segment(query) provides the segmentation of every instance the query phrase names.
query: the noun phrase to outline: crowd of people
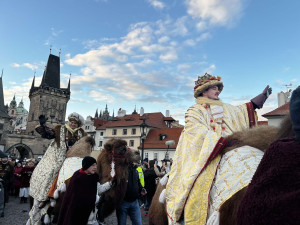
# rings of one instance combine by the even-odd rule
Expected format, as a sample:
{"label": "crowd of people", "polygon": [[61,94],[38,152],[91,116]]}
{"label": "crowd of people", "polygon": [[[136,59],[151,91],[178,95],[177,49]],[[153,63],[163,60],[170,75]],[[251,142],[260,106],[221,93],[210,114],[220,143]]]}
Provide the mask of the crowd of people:
{"label": "crowd of people", "polygon": [[[238,106],[223,103],[218,97],[223,89],[223,83],[220,78],[207,74],[203,76],[199,76],[194,88],[194,95],[196,99],[196,104],[190,107],[186,114],[186,124],[179,140],[173,161],[165,159],[159,163],[157,159],[151,160],[145,159],[141,162],[136,162],[128,164],[128,176],[125,196],[121,203],[116,209],[116,215],[119,225],[126,225],[127,217],[131,219],[133,225],[142,225],[142,214],[147,215],[160,178],[168,174],[169,180],[166,189],[166,209],[168,216],[169,224],[205,224],[210,219],[208,214],[209,192],[215,177],[215,173],[222,157],[221,153],[224,148],[233,146],[237,140],[229,140],[228,136],[235,132],[250,128],[258,124],[255,109],[261,109],[273,90],[268,86],[257,96],[245,104]],[[44,138],[53,139],[43,158],[40,162],[31,159],[20,161],[15,161],[4,155],[1,160],[0,169],[0,216],[4,217],[4,207],[9,199],[9,194],[20,197],[20,203],[26,203],[29,195],[35,199],[27,224],[38,224],[45,215],[51,199],[54,195],[55,186],[59,171],[66,157],[66,152],[80,139],[87,135],[82,129],[83,119],[79,114],[73,113],[68,118],[70,123],[63,125],[59,125],[52,129],[45,125],[47,118],[40,116],[40,123],[35,129]],[[58,221],[58,225],[68,225],[105,224],[96,220],[97,204],[102,194],[114,186],[114,182],[99,183],[96,160],[89,156],[82,158],[82,167],[74,173],[66,189]],[[293,155],[299,157],[299,137],[300,123],[299,119],[300,95],[300,87],[293,94],[291,102],[291,115],[295,136],[287,140],[291,142],[289,146],[285,139],[281,144],[289,148],[291,155],[286,156],[287,162],[292,159]],[[240,221],[245,220],[249,204],[253,204],[252,210],[256,209],[257,203],[251,194],[256,192],[265,176],[263,164],[261,164],[261,173],[254,176],[253,181],[249,186],[248,196],[243,204],[244,210],[239,216]],[[295,199],[299,199],[298,179],[294,179],[293,183],[294,191],[297,198],[293,196],[290,202],[297,209]],[[261,212],[261,208],[257,208],[255,213],[265,219]],[[293,209],[291,216],[297,218],[298,211]],[[269,160],[262,159],[262,163],[266,161],[265,167],[270,167]],[[276,160],[277,152],[270,156],[270,160]],[[299,164],[297,160],[295,165],[291,166],[299,171]],[[271,192],[275,195],[283,188],[275,189]],[[286,177],[287,170],[284,170],[282,174]],[[256,178],[259,185],[253,185]],[[269,195],[267,190],[264,197]],[[251,218],[255,221],[258,218]],[[194,211],[199,208],[199,212]],[[275,148],[279,147],[271,145]]]}
{"label": "crowd of people", "polygon": [[9,202],[9,197],[11,196],[16,198],[20,198],[20,203],[27,203],[29,196],[30,179],[33,171],[35,167],[39,162],[40,158],[36,159],[32,158],[33,159],[28,159],[24,158],[23,160],[19,160],[9,156],[3,153],[2,155],[1,153],[0,170],[0,216],[4,218],[4,212],[5,204]]}

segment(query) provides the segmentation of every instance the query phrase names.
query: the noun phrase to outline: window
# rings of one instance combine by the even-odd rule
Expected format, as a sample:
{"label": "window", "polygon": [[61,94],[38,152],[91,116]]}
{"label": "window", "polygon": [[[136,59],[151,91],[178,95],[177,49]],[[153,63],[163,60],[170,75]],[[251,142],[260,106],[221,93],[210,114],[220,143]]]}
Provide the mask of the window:
{"label": "window", "polygon": [[104,144],[103,143],[101,140],[99,143],[99,147],[100,147]]}
{"label": "window", "polygon": [[127,135],[127,129],[123,129],[123,135]]}
{"label": "window", "polygon": [[113,129],[112,134],[113,135],[117,135],[117,129]]}
{"label": "window", "polygon": [[34,113],[32,113],[31,121],[32,120],[33,122],[34,118]]}
{"label": "window", "polygon": [[4,124],[0,124],[0,129],[2,130],[4,126]]}
{"label": "window", "polygon": [[158,153],[154,153],[154,159],[158,161]]}
{"label": "window", "polygon": [[129,145],[131,147],[135,146],[134,145],[134,140],[130,140]]}
{"label": "window", "polygon": [[164,140],[167,136],[166,134],[160,134],[159,137],[160,135],[160,140]]}
{"label": "window", "polygon": [[134,135],[136,134],[136,128],[133,128],[131,134]]}
{"label": "window", "polygon": [[145,153],[145,158],[149,158],[148,155],[148,153]]}
{"label": "window", "polygon": [[104,134],[104,132],[100,132],[100,136],[103,136]]}

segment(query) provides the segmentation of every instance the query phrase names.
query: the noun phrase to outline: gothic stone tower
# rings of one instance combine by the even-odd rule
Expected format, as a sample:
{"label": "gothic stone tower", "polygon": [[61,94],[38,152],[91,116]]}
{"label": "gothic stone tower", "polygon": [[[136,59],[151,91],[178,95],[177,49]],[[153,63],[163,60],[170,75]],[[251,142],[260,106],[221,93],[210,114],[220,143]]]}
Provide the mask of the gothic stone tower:
{"label": "gothic stone tower", "polygon": [[38,118],[40,114],[41,115],[45,115],[48,119],[48,125],[53,126],[60,123],[64,123],[65,119],[67,103],[70,98],[70,80],[67,88],[60,88],[60,57],[50,54],[48,60],[43,76],[42,81],[39,87],[35,87],[35,76],[33,79],[32,85],[29,94],[30,102],[30,106],[28,116],[28,121],[26,131],[30,132],[34,131],[35,127],[39,122]]}

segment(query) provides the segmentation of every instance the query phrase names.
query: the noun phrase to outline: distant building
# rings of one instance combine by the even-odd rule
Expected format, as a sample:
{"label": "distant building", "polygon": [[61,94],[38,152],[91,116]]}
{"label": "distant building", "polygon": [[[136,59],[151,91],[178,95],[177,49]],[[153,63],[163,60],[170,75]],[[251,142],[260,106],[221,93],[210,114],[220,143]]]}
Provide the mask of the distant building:
{"label": "distant building", "polygon": [[286,115],[289,114],[289,106],[290,98],[292,91],[291,89],[285,92],[282,91],[278,93],[277,98],[278,96],[278,108],[275,109],[269,112],[262,115],[264,117],[268,119],[268,125],[273,126],[279,127],[281,122]]}
{"label": "distant building", "polygon": [[35,127],[38,123],[38,119],[39,115],[45,115],[48,119],[48,123],[54,126],[57,124],[63,124],[65,120],[67,104],[70,98],[70,80],[67,88],[60,88],[60,57],[50,54],[48,60],[46,68],[44,72],[41,84],[37,88],[35,85],[35,76],[33,79],[31,88],[29,92],[30,104],[27,127],[26,131],[30,132],[34,131]]}
{"label": "distant building", "polygon": [[96,149],[102,149],[107,140],[114,138],[119,138],[125,140],[130,148],[134,149],[138,149],[141,143],[141,138],[142,134],[141,125],[143,122],[144,118],[147,125],[145,132],[147,137],[148,132],[152,129],[159,128],[167,129],[172,127],[172,122],[176,121],[171,117],[165,117],[161,112],[151,113],[143,113],[143,108],[140,114],[138,114],[135,109],[132,114],[126,115],[126,110],[119,109],[117,117],[115,117],[111,120],[100,126],[96,128]]}
{"label": "distant building", "polygon": [[273,126],[279,127],[282,120],[288,113],[289,115],[289,102],[267,113],[262,115],[264,117],[268,119],[268,125]]}
{"label": "distant building", "polygon": [[[47,126],[52,127],[57,124],[65,122],[67,103],[70,98],[70,79],[67,88],[60,88],[60,57],[50,54],[48,60],[47,65],[44,71],[42,80],[40,86],[35,86],[35,76],[33,79],[31,87],[29,91],[30,106],[29,108],[26,131],[22,129],[21,132],[15,131],[7,133],[5,140],[5,146],[4,151],[11,156],[21,159],[35,157],[44,154],[48,147],[51,141],[42,137],[35,132],[35,127],[39,122],[39,115],[45,115],[48,119]],[[16,107],[15,97],[11,103],[11,107],[10,114],[14,109],[15,123],[16,127],[21,126],[26,119],[22,118],[23,122],[17,115],[25,115],[27,111],[23,105],[23,101]],[[1,104],[1,95],[0,97],[0,106]]]}
{"label": "distant building", "polygon": [[28,112],[24,107],[23,98],[20,102],[18,106],[17,105],[15,98],[15,95],[10,103],[8,110],[8,114],[11,118],[10,123],[12,130],[13,131],[21,132],[22,130],[26,130],[28,116]]}
{"label": "distant building", "polygon": [[[150,130],[144,143],[144,158],[148,158],[149,160],[153,160],[155,159],[159,161],[159,162],[164,159],[165,159],[169,160],[174,158],[175,151],[183,128],[164,128],[162,129],[152,129]],[[170,146],[167,145],[167,141],[171,141],[172,140],[174,141],[174,145],[170,145]],[[137,148],[142,151],[142,145],[141,145]]]}

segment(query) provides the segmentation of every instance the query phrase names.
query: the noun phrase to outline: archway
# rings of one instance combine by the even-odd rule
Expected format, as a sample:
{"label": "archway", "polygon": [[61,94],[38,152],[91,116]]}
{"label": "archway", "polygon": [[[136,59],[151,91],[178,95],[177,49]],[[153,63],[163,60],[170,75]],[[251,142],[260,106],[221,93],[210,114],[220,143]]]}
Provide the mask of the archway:
{"label": "archway", "polygon": [[19,143],[14,145],[9,148],[4,152],[6,153],[11,157],[13,157],[17,159],[22,160],[25,158],[33,158],[33,154],[31,148],[26,145],[22,143]]}

